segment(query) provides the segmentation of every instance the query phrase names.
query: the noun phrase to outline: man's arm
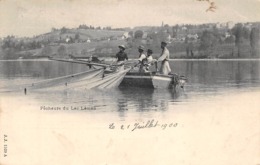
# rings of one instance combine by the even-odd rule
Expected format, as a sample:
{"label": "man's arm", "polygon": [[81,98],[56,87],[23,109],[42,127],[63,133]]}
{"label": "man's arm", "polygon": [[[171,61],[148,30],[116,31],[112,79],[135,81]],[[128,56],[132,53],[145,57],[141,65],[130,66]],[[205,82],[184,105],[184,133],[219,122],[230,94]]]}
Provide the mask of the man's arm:
{"label": "man's arm", "polygon": [[118,61],[119,58],[119,53],[117,53],[115,57]]}
{"label": "man's arm", "polygon": [[165,49],[162,54],[157,61],[160,62],[162,61],[167,57],[168,53]]}
{"label": "man's arm", "polygon": [[138,61],[142,62],[142,60],[146,58],[146,57],[143,53],[138,60]]}
{"label": "man's arm", "polygon": [[127,61],[128,59],[128,57],[126,53],[125,52],[125,57]]}
{"label": "man's arm", "polygon": [[141,61],[147,57],[145,55],[141,55],[138,60],[138,62],[133,66],[135,67],[140,64],[143,62]]}

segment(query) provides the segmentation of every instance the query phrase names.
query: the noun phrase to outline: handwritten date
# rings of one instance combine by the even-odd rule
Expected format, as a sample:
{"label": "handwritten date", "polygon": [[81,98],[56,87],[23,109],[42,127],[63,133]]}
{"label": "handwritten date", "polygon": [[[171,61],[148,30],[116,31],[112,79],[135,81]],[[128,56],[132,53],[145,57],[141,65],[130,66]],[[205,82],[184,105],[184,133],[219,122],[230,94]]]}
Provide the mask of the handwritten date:
{"label": "handwritten date", "polygon": [[109,125],[109,129],[115,129],[128,130],[133,131],[142,129],[153,128],[162,128],[160,129],[165,130],[167,128],[173,128],[178,126],[178,123],[173,122],[171,123],[166,123],[160,124],[158,120],[156,122],[153,118],[152,120],[149,120],[145,122],[136,122],[133,124],[120,124],[116,125],[115,123],[110,123]]}

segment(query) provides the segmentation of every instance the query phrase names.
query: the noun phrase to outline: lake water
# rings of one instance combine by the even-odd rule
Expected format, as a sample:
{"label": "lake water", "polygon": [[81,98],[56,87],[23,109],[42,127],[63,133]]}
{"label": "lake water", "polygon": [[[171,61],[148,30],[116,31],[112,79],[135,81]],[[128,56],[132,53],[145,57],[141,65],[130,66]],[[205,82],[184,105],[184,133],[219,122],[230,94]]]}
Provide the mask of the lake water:
{"label": "lake water", "polygon": [[[166,111],[169,109],[169,105],[190,104],[199,100],[205,100],[207,101],[214,100],[214,96],[234,93],[234,94],[246,91],[250,91],[259,90],[260,86],[260,60],[202,60],[198,61],[192,60],[173,60],[170,64],[173,71],[188,78],[188,81],[184,89],[178,92],[177,93],[171,90],[154,89],[142,89],[134,88],[126,89],[96,90],[69,92],[64,91],[56,92],[49,91],[39,92],[32,92],[28,91],[27,97],[29,97],[40,102],[44,105],[55,104],[69,104],[67,105],[75,104],[84,106],[91,110],[102,111]],[[86,65],[67,63],[47,60],[45,61],[0,61],[0,78],[2,87],[12,88],[12,86],[36,82],[47,79],[76,73],[88,70]],[[1,95],[23,95],[23,91],[19,92],[2,93]]]}
{"label": "lake water", "polygon": [[[133,88],[129,89],[96,90],[80,91],[27,91],[27,96],[21,91],[0,93],[0,115],[1,137],[8,136],[8,156],[0,160],[2,164],[14,165],[18,164],[39,165],[51,164],[62,165],[76,164],[81,165],[89,164],[98,165],[126,165],[143,164],[156,165],[160,164],[167,165],[177,164],[184,165],[196,164],[205,165],[229,165],[233,164],[240,165],[249,164],[256,165],[260,163],[259,153],[260,122],[259,103],[260,93],[260,60],[242,60],[225,61],[203,60],[199,61],[187,60],[173,60],[170,65],[173,71],[187,77],[188,81],[183,90],[176,93],[171,90],[157,90]],[[51,61],[0,61],[0,77],[1,89],[12,89],[12,86],[35,82],[56,77],[84,71],[89,68],[83,65]],[[148,121],[158,122],[157,127],[135,129],[136,125],[144,126]],[[41,110],[43,107],[64,108],[69,110]]]}

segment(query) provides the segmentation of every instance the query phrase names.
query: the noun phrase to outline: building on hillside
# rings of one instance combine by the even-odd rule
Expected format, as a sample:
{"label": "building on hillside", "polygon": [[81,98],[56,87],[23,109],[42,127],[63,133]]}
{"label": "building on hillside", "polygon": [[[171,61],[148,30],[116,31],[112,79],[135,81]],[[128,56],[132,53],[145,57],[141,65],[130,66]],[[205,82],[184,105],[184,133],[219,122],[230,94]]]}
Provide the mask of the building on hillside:
{"label": "building on hillside", "polygon": [[172,40],[172,38],[170,34],[169,33],[166,37],[166,39],[170,44]]}
{"label": "building on hillside", "polygon": [[65,43],[69,43],[71,41],[70,38],[71,37],[66,37],[65,41],[67,42]]}
{"label": "building on hillside", "polygon": [[199,37],[198,34],[189,34],[188,33],[187,38],[190,39],[197,41]]}
{"label": "building on hillside", "polygon": [[121,36],[117,36],[116,40],[123,40],[127,39],[127,37],[123,35],[119,35]]}
{"label": "building on hillside", "polygon": [[180,30],[182,31],[177,31],[179,32],[175,35],[177,36],[172,39],[174,42],[184,42],[187,35],[186,31]]}
{"label": "building on hillside", "polygon": [[147,39],[148,33],[146,32],[144,32],[142,38],[143,39]]}
{"label": "building on hillside", "polygon": [[218,28],[227,28],[227,23],[218,23],[220,22],[216,23],[215,27],[216,25],[216,28],[220,29]]}
{"label": "building on hillside", "polygon": [[187,29],[188,28],[184,26],[180,28],[182,29],[180,30],[186,31]]}
{"label": "building on hillside", "polygon": [[128,32],[125,32],[122,37],[124,37],[124,39],[126,39],[130,37]]}
{"label": "building on hillside", "polygon": [[220,23],[218,23],[220,22],[216,23],[216,28],[220,28]]}
{"label": "building on hillside", "polygon": [[252,23],[247,23],[243,26],[246,28],[250,30],[252,29],[253,25]]}
{"label": "building on hillside", "polygon": [[235,25],[235,23],[231,21],[227,22],[227,27],[228,29],[232,29]]}
{"label": "building on hillside", "polygon": [[227,38],[231,37],[231,34],[228,32],[225,33],[225,38]]}

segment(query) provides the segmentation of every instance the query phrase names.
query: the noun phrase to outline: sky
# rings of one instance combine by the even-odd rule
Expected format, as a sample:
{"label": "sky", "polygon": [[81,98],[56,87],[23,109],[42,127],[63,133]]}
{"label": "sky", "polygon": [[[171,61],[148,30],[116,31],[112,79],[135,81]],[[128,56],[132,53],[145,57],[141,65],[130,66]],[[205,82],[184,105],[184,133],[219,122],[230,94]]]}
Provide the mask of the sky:
{"label": "sky", "polygon": [[8,35],[13,35],[21,37],[26,36],[30,37],[34,35],[45,33],[50,31],[52,27],[59,28],[63,27],[74,28],[82,24],[105,27],[103,26],[110,26],[114,28],[121,27],[150,26],[160,26],[163,22],[170,25],[181,24],[190,24],[211,23],[232,21],[235,22],[260,22],[260,0],[211,0],[217,7],[216,12],[206,12],[206,9],[210,6],[208,2],[201,0],[118,0],[0,0],[0,37],[4,37]]}

